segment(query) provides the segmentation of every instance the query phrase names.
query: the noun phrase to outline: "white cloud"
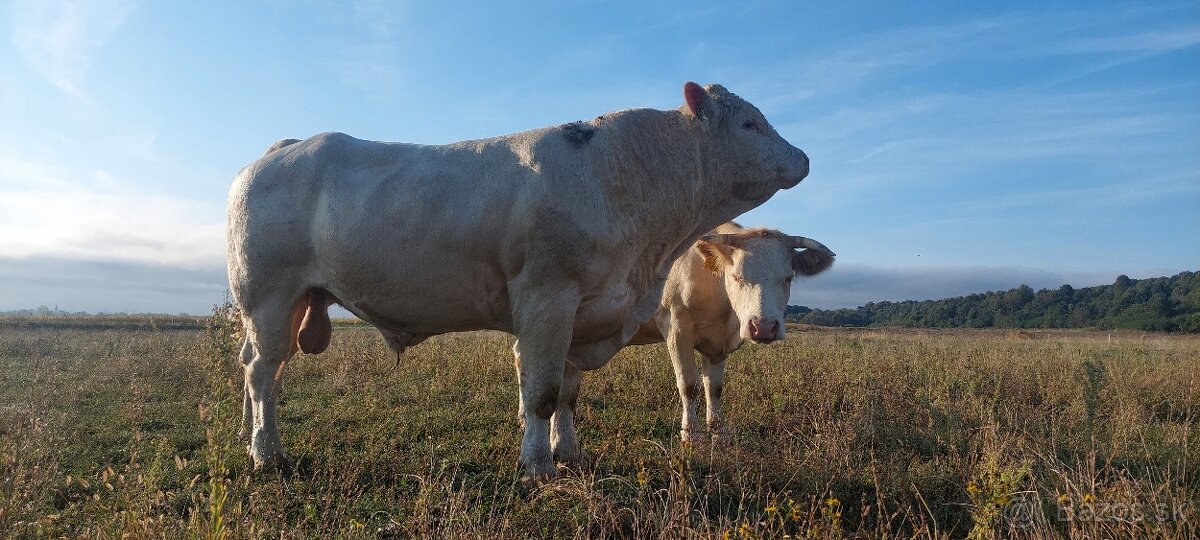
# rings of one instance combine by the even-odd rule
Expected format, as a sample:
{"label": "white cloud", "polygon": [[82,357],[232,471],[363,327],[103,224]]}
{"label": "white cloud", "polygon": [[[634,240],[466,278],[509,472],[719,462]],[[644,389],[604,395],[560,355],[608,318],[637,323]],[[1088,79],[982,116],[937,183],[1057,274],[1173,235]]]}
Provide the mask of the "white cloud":
{"label": "white cloud", "polygon": [[58,2],[33,0],[14,2],[9,8],[12,24],[12,42],[30,69],[64,92],[86,101],[87,95],[83,88],[84,78],[93,61],[94,55],[113,35],[134,8],[134,2],[127,0],[66,0]]}
{"label": "white cloud", "polygon": [[0,253],[10,257],[51,257],[106,261],[129,261],[161,265],[191,267],[219,266],[223,264],[225,248],[223,209],[218,206],[175,197],[138,192],[102,170],[82,172],[62,171],[0,154]]}
{"label": "white cloud", "polygon": [[0,255],[0,311],[33,308],[40,305],[55,306],[68,311],[178,313],[204,314],[210,312],[213,305],[222,302],[228,287],[224,268],[182,268],[118,261],[83,261],[50,257],[11,258]]}

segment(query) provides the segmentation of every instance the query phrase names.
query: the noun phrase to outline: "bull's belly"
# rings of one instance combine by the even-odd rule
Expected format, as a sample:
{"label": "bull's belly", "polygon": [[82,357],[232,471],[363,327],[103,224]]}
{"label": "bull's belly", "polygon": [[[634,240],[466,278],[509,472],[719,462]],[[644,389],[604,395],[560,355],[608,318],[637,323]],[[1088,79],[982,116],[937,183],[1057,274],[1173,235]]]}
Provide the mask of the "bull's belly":
{"label": "bull's belly", "polygon": [[360,299],[356,301],[345,302],[345,307],[368,322],[379,328],[396,334],[419,335],[436,335],[445,333],[480,330],[499,330],[511,333],[511,317],[499,318],[487,310],[471,309],[467,308],[430,310],[428,304],[404,302],[391,302],[385,303],[371,299]]}
{"label": "bull's belly", "polygon": [[332,274],[327,287],[347,309],[378,327],[399,334],[437,334],[462,331],[485,330],[512,331],[512,317],[506,282],[496,274],[478,266],[449,266],[436,269],[409,269],[397,267],[382,278],[362,279],[363,271]]}
{"label": "bull's belly", "polygon": [[585,296],[576,313],[573,336],[573,343],[587,343],[609,339],[625,330],[632,320],[638,296],[626,283],[609,287],[596,294]]}

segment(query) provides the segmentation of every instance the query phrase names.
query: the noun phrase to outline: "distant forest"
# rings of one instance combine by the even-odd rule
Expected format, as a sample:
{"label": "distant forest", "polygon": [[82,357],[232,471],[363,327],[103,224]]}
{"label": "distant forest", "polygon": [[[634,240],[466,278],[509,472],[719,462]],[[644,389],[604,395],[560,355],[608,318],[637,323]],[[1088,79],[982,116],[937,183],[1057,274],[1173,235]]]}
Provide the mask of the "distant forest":
{"label": "distant forest", "polygon": [[1174,276],[1137,280],[1121,275],[1110,285],[1076,289],[1067,284],[1059,288],[1036,291],[1025,285],[1002,292],[991,292],[938,300],[891,302],[872,302],[855,309],[820,310],[797,306],[787,306],[788,321],[825,326],[878,326],[988,328],[1084,328],[1200,332],[1200,273],[1184,272]]}

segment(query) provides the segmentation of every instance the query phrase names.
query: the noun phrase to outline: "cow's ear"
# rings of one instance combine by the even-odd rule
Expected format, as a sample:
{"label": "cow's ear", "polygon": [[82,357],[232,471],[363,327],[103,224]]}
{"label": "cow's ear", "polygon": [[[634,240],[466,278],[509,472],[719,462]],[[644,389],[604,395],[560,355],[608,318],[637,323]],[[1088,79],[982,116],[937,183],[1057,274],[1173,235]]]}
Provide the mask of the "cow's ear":
{"label": "cow's ear", "polygon": [[711,115],[712,105],[712,101],[706,90],[698,84],[689,80],[684,86],[683,90],[687,111],[697,118],[707,118]]}
{"label": "cow's ear", "polygon": [[704,258],[704,264],[705,268],[716,274],[722,273],[726,267],[732,264],[732,259],[729,253],[726,252],[727,247],[702,240],[696,243],[695,248]]}
{"label": "cow's ear", "polygon": [[791,265],[795,273],[805,276],[810,276],[818,274],[828,269],[834,263],[834,258],[830,252],[813,249],[804,249],[793,253],[791,261]]}

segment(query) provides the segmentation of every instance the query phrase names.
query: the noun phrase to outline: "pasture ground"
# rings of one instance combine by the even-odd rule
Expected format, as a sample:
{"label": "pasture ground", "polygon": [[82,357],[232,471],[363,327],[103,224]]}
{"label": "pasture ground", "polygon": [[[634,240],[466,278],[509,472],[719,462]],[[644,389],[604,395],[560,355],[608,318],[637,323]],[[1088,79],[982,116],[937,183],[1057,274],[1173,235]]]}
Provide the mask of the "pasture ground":
{"label": "pasture ground", "polygon": [[682,448],[678,439],[679,406],[669,360],[662,346],[629,347],[605,369],[585,375],[577,426],[592,463],[540,487],[520,484],[515,466],[520,440],[509,336],[484,332],[437,337],[411,350],[398,363],[371,329],[350,324],[338,329],[328,352],[291,361],[281,411],[282,438],[298,463],[290,473],[252,473],[236,434],[241,417],[237,327],[220,310],[212,318],[163,326],[125,322],[0,320],[0,536],[11,538],[563,538],[779,538],[1027,538],[1080,537],[1193,538],[1200,534],[1200,458],[1195,437],[1200,420],[1200,337],[1129,333],[793,329],[784,344],[745,347],[731,358],[724,403],[735,435],[721,446]]}

